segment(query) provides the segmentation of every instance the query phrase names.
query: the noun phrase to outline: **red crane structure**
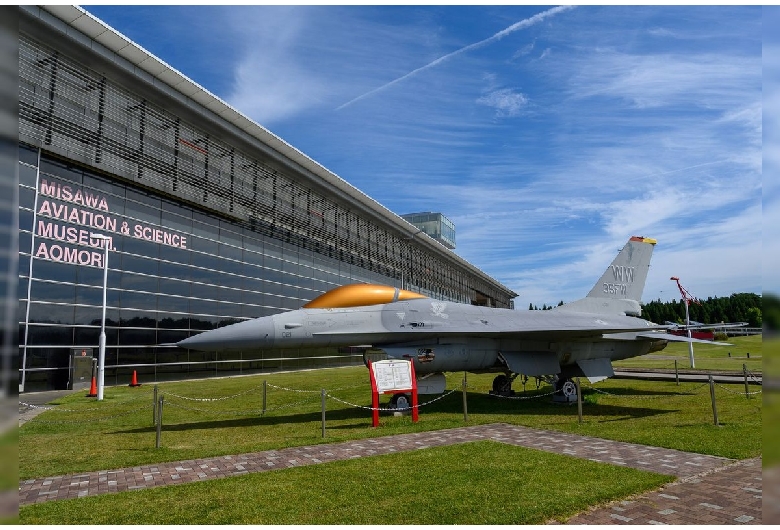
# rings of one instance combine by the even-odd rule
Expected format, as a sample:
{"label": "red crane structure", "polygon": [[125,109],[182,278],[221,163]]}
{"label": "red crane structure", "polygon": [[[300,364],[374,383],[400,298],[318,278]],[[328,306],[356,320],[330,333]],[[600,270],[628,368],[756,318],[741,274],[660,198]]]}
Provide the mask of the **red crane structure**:
{"label": "red crane structure", "polygon": [[[678,277],[673,276],[669,279],[676,281],[679,290],[685,305],[687,336],[691,340],[691,333],[689,311],[689,306],[691,302],[701,305],[701,303],[697,298],[692,295],[682,286]],[[691,368],[695,368],[695,363],[692,342],[688,342],[689,348],[689,356]]]}

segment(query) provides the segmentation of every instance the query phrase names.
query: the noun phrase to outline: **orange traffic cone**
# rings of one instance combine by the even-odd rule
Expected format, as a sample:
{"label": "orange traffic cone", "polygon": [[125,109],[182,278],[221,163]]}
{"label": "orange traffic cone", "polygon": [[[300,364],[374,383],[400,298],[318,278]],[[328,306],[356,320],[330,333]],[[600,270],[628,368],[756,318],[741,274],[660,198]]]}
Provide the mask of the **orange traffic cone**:
{"label": "orange traffic cone", "polygon": [[131,382],[129,385],[130,387],[134,387],[141,386],[140,383],[138,383],[136,370],[134,370],[132,375]]}
{"label": "orange traffic cone", "polygon": [[97,397],[97,393],[96,378],[93,376],[91,380],[91,385],[90,389],[89,394],[86,395],[86,397]]}

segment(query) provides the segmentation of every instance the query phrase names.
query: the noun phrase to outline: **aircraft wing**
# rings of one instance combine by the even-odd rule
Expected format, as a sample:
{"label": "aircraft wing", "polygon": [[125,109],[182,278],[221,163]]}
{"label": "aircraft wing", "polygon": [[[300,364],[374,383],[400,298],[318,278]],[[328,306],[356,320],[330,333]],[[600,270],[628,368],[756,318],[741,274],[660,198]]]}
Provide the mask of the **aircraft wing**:
{"label": "aircraft wing", "polygon": [[[434,324],[427,326],[419,326],[406,330],[396,329],[391,331],[380,329],[369,331],[364,330],[359,332],[361,338],[375,343],[407,341],[422,339],[456,337],[477,337],[522,340],[548,340],[552,341],[586,339],[610,338],[616,334],[625,334],[633,337],[654,338],[642,334],[654,330],[665,331],[667,326],[613,326],[596,324],[563,326],[559,323],[555,325],[531,327],[525,326],[492,327],[487,324],[459,326],[438,326]],[[336,339],[354,336],[354,330],[325,330],[313,334],[313,336]],[[656,337],[660,340],[666,340],[666,334]],[[682,337],[672,336],[678,340]],[[625,340],[630,340],[627,336]]]}

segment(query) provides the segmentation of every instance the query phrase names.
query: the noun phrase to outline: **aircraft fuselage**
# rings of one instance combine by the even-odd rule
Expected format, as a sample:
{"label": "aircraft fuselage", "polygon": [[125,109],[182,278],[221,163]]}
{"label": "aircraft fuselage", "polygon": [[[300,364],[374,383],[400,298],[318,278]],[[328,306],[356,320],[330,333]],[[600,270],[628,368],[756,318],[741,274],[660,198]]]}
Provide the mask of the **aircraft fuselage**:
{"label": "aircraft fuselage", "polygon": [[502,369],[500,354],[518,352],[554,355],[561,367],[581,360],[604,358],[615,360],[647,353],[652,345],[652,341],[611,340],[604,335],[651,328],[653,324],[635,317],[617,315],[611,316],[582,313],[547,311],[522,311],[482,307],[421,298],[412,300],[358,307],[301,309],[236,324],[185,340],[179,345],[196,349],[243,350],[338,347],[366,345],[383,351],[388,357],[413,360],[416,372],[421,374],[448,371],[488,371]]}

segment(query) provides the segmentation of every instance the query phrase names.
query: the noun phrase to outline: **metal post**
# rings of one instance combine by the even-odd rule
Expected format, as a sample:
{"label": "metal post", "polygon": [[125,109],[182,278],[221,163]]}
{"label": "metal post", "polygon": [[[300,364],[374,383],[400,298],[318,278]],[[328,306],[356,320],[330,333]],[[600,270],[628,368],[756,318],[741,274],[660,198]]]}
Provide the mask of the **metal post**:
{"label": "metal post", "polygon": [[692,338],[690,326],[689,309],[689,303],[687,299],[685,302],[686,318],[687,332],[687,336],[689,340],[688,345],[689,347],[689,355],[691,368],[695,368],[695,363],[693,349],[693,344],[690,340]]}
{"label": "metal post", "polygon": [[156,443],[155,447],[160,449],[161,435],[161,431],[163,414],[163,410],[164,396],[160,396],[158,403],[158,410],[157,419],[158,417],[156,432]]}
{"label": "metal post", "polygon": [[718,415],[717,411],[715,395],[715,390],[713,377],[711,374],[709,377],[710,392],[711,396],[712,406],[714,419],[714,423],[717,427],[719,424]]}
{"label": "metal post", "polygon": [[108,257],[108,244],[104,239],[104,267],[102,301],[101,331],[99,338],[99,366],[97,388],[98,393],[97,400],[103,400],[104,390],[105,358],[106,337],[105,330],[106,301],[107,299],[107,275],[108,269],[107,265]]}
{"label": "metal post", "polygon": [[263,385],[262,406],[262,414],[260,415],[264,415],[266,411],[267,388],[267,380],[264,380]]}
{"label": "metal post", "polygon": [[679,386],[679,382],[678,363],[676,359],[675,359],[674,363],[675,367],[675,372],[676,382],[677,386]]}
{"label": "metal post", "polygon": [[581,387],[580,383],[580,379],[578,376],[575,381],[576,385],[577,394],[578,414],[578,422],[581,424],[583,420],[582,410]]}
{"label": "metal post", "polygon": [[105,354],[106,338],[105,329],[107,294],[108,256],[109,245],[112,239],[111,237],[100,234],[96,234],[90,233],[90,238],[95,239],[102,240],[104,250],[103,269],[102,315],[101,322],[101,330],[99,338],[99,354],[98,369],[97,392],[97,401],[103,400],[104,390]]}
{"label": "metal post", "polygon": [[743,374],[744,378],[745,394],[746,399],[749,399],[749,394],[748,377],[748,373],[747,369],[746,364],[743,364]]}
{"label": "metal post", "polygon": [[322,418],[322,436],[324,439],[326,435],[325,431],[326,415],[326,390],[322,388],[321,392],[321,396]]}
{"label": "metal post", "polygon": [[158,387],[156,384],[153,389],[153,425],[157,426],[157,412],[158,392]]}
{"label": "metal post", "polygon": [[464,417],[464,422],[468,422],[467,399],[467,382],[466,375],[464,372],[464,376],[462,384],[463,405]]}

